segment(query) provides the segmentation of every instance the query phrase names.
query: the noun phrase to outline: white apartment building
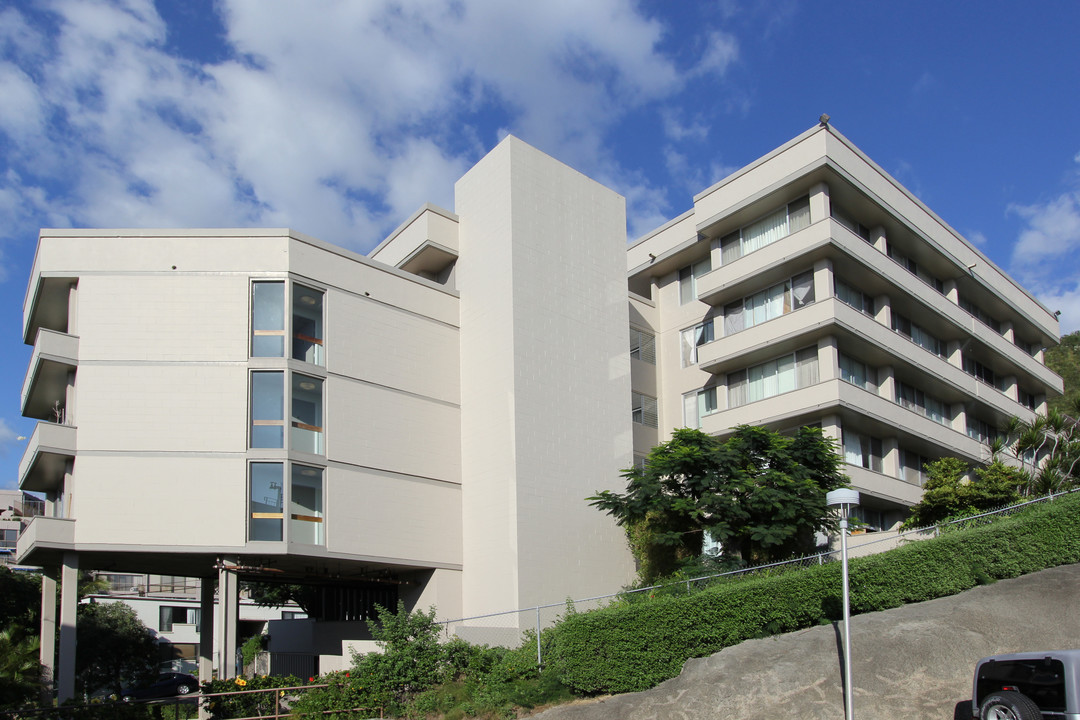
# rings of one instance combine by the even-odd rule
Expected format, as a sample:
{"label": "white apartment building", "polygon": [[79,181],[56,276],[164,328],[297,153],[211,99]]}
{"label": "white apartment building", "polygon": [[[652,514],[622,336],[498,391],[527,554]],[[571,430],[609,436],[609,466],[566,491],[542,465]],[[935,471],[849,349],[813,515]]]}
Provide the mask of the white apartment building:
{"label": "white apartment building", "polygon": [[987,460],[986,442],[1011,415],[1029,420],[1062,390],[1062,380],[1044,365],[1044,349],[1059,342],[1058,318],[839,133],[822,123],[695,196],[693,208],[632,244],[628,249],[636,455],[641,456],[675,428],[689,426],[722,436],[739,424],[764,425],[780,431],[815,424],[837,442],[846,462],[844,470],[862,496],[861,517],[873,527],[888,527],[904,518],[904,508],[920,500],[924,462],[952,455],[978,464]]}
{"label": "white apartment building", "polygon": [[455,183],[455,212],[425,205],[366,257],[289,230],[42,230],[24,305],[24,341],[34,347],[22,392],[22,414],[39,419],[20,466],[20,488],[45,494],[45,517],[35,518],[18,542],[20,561],[46,567],[41,634],[50,638],[56,629],[55,582],[61,582],[59,663],[43,641],[42,662],[54,668],[61,699],[73,690],[75,580],[78,569],[217,578],[221,612],[215,618],[213,582],[202,582],[200,672],[209,677],[215,623],[219,658],[234,655],[238,579],[276,580],[325,586],[326,614],[337,635],[316,640],[324,669],[341,662],[342,643],[364,639],[344,627],[397,598],[452,619],[613,592],[631,580],[634,567],[621,529],[584,500],[601,489],[621,490],[620,472],[682,425],[722,435],[741,422],[786,429],[816,422],[841,443],[850,476],[877,524],[889,524],[919,498],[922,461],[945,454],[983,460],[982,438],[1009,415],[1031,416],[1062,384],[1043,364],[1042,349],[1058,341],[1056,318],[838,133],[820,125],[695,197],[693,209],[627,247],[622,197],[511,136]]}

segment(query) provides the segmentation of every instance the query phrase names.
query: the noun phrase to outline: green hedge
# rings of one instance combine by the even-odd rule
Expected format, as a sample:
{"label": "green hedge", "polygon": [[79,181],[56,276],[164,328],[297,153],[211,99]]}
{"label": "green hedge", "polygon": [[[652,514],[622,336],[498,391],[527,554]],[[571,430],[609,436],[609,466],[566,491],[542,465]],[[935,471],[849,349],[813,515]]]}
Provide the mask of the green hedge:
{"label": "green hedge", "polygon": [[[687,659],[709,655],[747,639],[789,632],[841,618],[840,564],[831,563],[798,571],[725,582],[690,595],[657,597],[646,602],[624,602],[593,612],[569,615],[558,628],[555,656],[562,682],[580,694],[639,692],[677,675]],[[945,534],[938,538],[911,542],[891,551],[853,560],[850,565],[852,614],[876,611],[959,593],[980,584],[1069,563],[1080,562],[1080,498],[1077,494],[1040,505],[989,525]]]}

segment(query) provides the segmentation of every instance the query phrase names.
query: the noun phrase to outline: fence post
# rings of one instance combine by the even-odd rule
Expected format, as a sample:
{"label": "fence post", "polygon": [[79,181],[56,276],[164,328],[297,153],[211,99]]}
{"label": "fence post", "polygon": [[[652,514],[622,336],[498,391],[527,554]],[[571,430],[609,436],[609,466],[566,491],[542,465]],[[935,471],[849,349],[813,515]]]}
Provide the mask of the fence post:
{"label": "fence post", "polygon": [[536,635],[537,655],[538,671],[542,666],[541,638],[540,617],[540,607],[536,605]]}

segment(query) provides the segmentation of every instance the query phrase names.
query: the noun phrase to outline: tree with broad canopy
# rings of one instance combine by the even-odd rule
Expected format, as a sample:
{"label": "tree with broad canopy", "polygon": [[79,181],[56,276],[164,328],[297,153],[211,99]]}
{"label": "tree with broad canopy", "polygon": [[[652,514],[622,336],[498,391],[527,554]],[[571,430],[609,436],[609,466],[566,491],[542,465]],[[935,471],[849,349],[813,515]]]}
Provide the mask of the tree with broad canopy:
{"label": "tree with broad canopy", "polygon": [[603,491],[588,499],[590,504],[612,515],[628,532],[643,582],[670,574],[701,556],[705,534],[720,545],[719,560],[728,566],[768,562],[814,551],[816,532],[832,532],[836,523],[826,504],[826,492],[848,485],[832,440],[825,438],[819,428],[803,427],[792,437],[762,428],[742,425],[723,441],[694,429],[677,429],[670,440],[653,449],[643,466],[625,469],[626,493]]}

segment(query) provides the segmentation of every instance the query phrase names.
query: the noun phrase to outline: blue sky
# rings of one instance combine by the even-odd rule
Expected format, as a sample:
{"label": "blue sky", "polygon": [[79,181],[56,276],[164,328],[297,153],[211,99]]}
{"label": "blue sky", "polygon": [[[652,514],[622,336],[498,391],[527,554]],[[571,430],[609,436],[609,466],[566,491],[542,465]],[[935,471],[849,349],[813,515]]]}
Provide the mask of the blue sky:
{"label": "blue sky", "polygon": [[751,0],[632,2],[628,0],[416,0],[378,1],[182,0],[17,0],[0,4],[0,297],[0,486],[14,486],[19,458],[33,425],[19,416],[19,392],[31,349],[21,344],[21,309],[39,227],[287,227],[364,252],[425,201],[453,209],[452,182],[510,131],[627,197],[631,239],[691,207],[691,195],[831,115],[832,124],[1061,317],[1063,333],[1080,329],[1080,43],[1080,4],[1074,0],[909,2]]}

